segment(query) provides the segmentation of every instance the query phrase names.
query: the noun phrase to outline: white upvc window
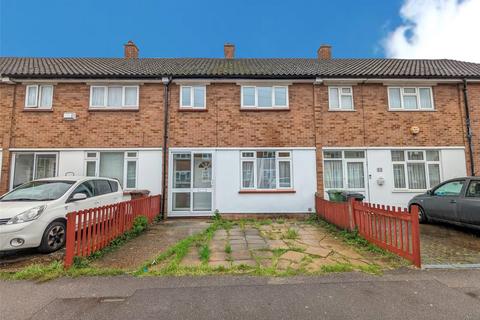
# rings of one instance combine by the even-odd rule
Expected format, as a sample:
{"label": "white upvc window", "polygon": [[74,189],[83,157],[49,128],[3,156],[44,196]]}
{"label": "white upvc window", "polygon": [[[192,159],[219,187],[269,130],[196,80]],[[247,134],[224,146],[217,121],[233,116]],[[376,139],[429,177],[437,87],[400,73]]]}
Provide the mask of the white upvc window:
{"label": "white upvc window", "polygon": [[137,182],[138,178],[137,174],[138,170],[138,151],[99,151],[101,152],[93,151],[87,151],[85,154],[85,175],[95,177],[104,177],[117,179],[125,189],[133,189],[137,188]]}
{"label": "white upvc window", "polygon": [[288,92],[288,86],[241,86],[241,108],[248,109],[288,109],[289,105]]}
{"label": "white upvc window", "polygon": [[11,188],[15,188],[24,183],[37,179],[48,178],[57,176],[58,172],[58,152],[15,152],[13,154],[12,171]]}
{"label": "white upvc window", "polygon": [[335,111],[336,110],[348,110],[353,111],[354,109],[353,95],[353,91],[352,87],[345,87],[332,86],[328,87],[329,97],[329,110]]}
{"label": "white upvc window", "polygon": [[206,86],[195,86],[181,86],[180,91],[180,109],[206,109]]}
{"label": "white upvc window", "polygon": [[433,96],[431,87],[388,87],[388,92],[389,110],[395,111],[399,111],[401,110],[405,111],[426,110],[434,110]]}
{"label": "white upvc window", "polygon": [[109,86],[91,86],[90,99],[90,109],[138,109],[139,103],[139,85],[130,85],[126,86],[118,85],[113,85]]}
{"label": "white upvc window", "polygon": [[273,190],[292,189],[293,187],[292,160],[291,151],[241,151],[241,190]]}
{"label": "white upvc window", "polygon": [[324,164],[323,176],[324,180],[324,185],[326,190],[332,189],[345,190],[356,190],[361,191],[365,190],[366,181],[365,180],[365,150],[327,150],[323,152]]}
{"label": "white upvc window", "polygon": [[393,167],[394,185],[394,189],[399,190],[415,191],[419,190],[423,191],[431,188],[437,185],[442,181],[441,174],[440,150],[391,150],[391,156]]}
{"label": "white upvc window", "polygon": [[53,93],[53,85],[26,85],[25,108],[28,109],[32,108],[38,109],[52,109]]}

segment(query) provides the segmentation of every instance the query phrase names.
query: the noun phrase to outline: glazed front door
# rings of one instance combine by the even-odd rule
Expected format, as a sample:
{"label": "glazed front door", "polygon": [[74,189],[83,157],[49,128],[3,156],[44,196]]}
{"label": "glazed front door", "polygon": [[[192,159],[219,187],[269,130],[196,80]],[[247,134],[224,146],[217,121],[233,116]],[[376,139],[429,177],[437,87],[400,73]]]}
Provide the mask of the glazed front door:
{"label": "glazed front door", "polygon": [[213,168],[212,153],[206,152],[174,152],[172,159],[173,164],[172,188],[171,195],[172,203],[171,208],[173,213],[199,215],[212,214],[213,176]]}

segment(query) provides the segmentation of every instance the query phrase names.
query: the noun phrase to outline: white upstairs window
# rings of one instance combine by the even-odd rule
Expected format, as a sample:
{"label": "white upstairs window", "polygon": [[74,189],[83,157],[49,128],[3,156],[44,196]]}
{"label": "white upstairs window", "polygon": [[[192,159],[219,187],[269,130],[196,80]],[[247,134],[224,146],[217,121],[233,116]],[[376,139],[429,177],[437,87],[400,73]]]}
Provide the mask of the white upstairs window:
{"label": "white upstairs window", "polygon": [[180,109],[206,109],[206,86],[181,86],[180,91]]}
{"label": "white upstairs window", "polygon": [[288,109],[289,104],[288,99],[288,86],[242,86],[241,91],[241,109]]}
{"label": "white upstairs window", "polygon": [[432,87],[388,87],[388,93],[389,109],[393,111],[402,110],[406,111],[423,110],[433,110],[434,108],[432,91]]}
{"label": "white upstairs window", "polygon": [[91,86],[90,99],[90,109],[138,109],[139,103],[139,86],[127,86],[113,85],[111,86]]}
{"label": "white upstairs window", "polygon": [[354,110],[353,97],[353,91],[352,87],[329,87],[329,110]]}
{"label": "white upstairs window", "polygon": [[53,93],[53,85],[29,85],[26,87],[25,108],[30,109],[30,108],[43,109],[52,109]]}

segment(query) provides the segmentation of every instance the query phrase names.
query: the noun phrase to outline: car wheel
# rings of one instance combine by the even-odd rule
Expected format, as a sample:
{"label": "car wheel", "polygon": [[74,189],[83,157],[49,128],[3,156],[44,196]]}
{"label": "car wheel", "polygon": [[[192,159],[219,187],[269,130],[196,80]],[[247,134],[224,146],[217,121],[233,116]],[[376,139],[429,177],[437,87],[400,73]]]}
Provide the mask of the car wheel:
{"label": "car wheel", "polygon": [[41,244],[38,250],[43,253],[48,253],[53,252],[63,247],[65,243],[66,237],[66,227],[64,222],[56,221],[48,225],[43,235]]}
{"label": "car wheel", "polygon": [[418,206],[419,222],[422,223],[426,223],[428,221],[427,217],[425,213],[425,210],[420,206]]}

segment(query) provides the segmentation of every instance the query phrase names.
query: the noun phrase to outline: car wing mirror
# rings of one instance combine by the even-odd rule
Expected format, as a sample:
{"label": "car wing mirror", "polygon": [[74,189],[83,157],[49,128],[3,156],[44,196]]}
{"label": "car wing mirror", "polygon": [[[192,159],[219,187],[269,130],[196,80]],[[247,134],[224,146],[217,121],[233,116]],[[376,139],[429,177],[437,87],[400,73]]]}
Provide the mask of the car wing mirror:
{"label": "car wing mirror", "polygon": [[71,201],[78,201],[82,200],[87,199],[87,195],[84,193],[75,193],[71,198],[70,202]]}
{"label": "car wing mirror", "polygon": [[433,195],[433,190],[429,189],[431,190],[427,190],[426,194],[427,192],[427,195],[431,195],[429,196]]}

